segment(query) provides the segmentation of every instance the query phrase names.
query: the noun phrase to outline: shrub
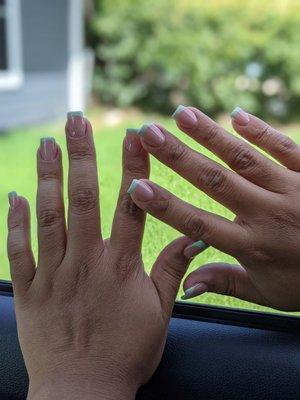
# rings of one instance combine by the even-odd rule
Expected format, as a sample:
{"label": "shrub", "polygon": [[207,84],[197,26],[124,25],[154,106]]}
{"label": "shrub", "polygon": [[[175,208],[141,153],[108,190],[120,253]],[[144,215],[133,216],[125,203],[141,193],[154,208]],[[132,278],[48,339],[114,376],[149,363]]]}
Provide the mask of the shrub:
{"label": "shrub", "polygon": [[169,113],[178,103],[192,104],[213,115],[222,111],[228,111],[237,105],[262,116],[271,115],[281,118],[289,117],[300,108],[300,3],[293,0],[252,0],[248,1],[230,0],[113,0],[95,0],[95,11],[89,36],[91,45],[94,47],[97,61],[94,88],[102,102],[119,106],[136,105],[140,107]]}

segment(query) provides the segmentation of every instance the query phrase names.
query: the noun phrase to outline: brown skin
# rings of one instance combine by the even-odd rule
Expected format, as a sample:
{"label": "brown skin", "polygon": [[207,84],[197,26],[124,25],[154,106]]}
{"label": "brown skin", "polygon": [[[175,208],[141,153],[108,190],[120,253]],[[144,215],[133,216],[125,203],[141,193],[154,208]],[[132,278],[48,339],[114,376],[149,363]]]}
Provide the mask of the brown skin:
{"label": "brown skin", "polygon": [[[11,200],[8,221],[8,248],[14,292],[19,339],[30,381],[28,399],[121,399],[134,399],[137,389],[151,377],[162,356],[169,321],[178,288],[189,262],[183,255],[183,249],[193,241],[185,237],[178,239],[165,248],[156,260],[149,277],[145,272],[141,255],[141,247],[145,218],[144,212],[137,208],[126,191],[133,177],[144,177],[149,175],[148,155],[142,148],[138,137],[131,134],[125,139],[123,155],[123,177],[110,239],[102,241],[101,230],[96,159],[91,126],[87,120],[77,117],[66,125],[66,131],[69,159],[69,189],[68,228],[65,222],[62,182],[62,160],[60,148],[56,143],[54,159],[45,161],[42,145],[37,154],[38,179],[37,210],[39,250],[37,268],[31,251],[29,206],[25,198],[19,196]],[[73,123],[84,125],[83,137],[73,136]]]}
{"label": "brown skin", "polygon": [[276,163],[259,152],[248,143],[232,135],[196,108],[188,107],[195,115],[195,124],[187,124],[181,111],[176,117],[178,127],[187,134],[221,158],[231,169],[222,166],[188,147],[161,126],[154,124],[163,133],[164,139],[154,144],[150,125],[140,140],[145,150],[217,201],[231,210],[237,216],[233,222],[190,205],[147,179],[142,179],[153,191],[152,199],[144,201],[139,186],[132,195],[133,200],[139,207],[195,240],[203,240],[212,246],[236,258],[240,264],[236,266],[220,263],[206,265],[191,273],[184,282],[185,290],[201,283],[198,295],[204,292],[203,287],[207,287],[207,291],[229,295],[249,301],[282,310],[293,311],[300,311],[300,248],[299,244],[300,230],[300,147],[286,136],[280,133],[255,116],[248,114],[249,122],[245,125],[237,124],[233,119],[233,126],[237,133],[273,156],[280,164]]}

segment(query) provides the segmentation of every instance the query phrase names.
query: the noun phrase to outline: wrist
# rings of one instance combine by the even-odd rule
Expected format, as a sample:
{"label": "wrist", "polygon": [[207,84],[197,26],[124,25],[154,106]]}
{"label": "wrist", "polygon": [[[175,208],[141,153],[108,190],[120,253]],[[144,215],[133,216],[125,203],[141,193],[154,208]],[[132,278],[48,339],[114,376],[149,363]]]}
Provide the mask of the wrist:
{"label": "wrist", "polygon": [[48,378],[42,383],[38,384],[33,381],[30,381],[27,400],[55,400],[59,399],[70,400],[123,400],[134,400],[138,388],[126,381],[122,382],[116,380],[114,376],[103,379],[99,378],[99,376],[83,376],[71,377],[63,374],[59,377]]}

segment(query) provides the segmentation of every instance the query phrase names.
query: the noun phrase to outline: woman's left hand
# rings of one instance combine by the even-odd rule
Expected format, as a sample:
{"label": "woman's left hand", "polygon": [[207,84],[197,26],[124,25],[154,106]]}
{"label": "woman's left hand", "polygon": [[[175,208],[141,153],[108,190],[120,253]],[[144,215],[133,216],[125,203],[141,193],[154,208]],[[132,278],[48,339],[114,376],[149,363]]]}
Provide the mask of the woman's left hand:
{"label": "woman's left hand", "polygon": [[13,192],[10,196],[8,247],[12,278],[19,339],[30,382],[28,399],[134,399],[138,387],[149,379],[158,365],[164,348],[168,325],[178,288],[189,262],[184,253],[184,248],[192,242],[187,237],[179,238],[164,249],[157,259],[149,277],[145,272],[141,254],[145,215],[132,201],[126,190],[136,172],[141,177],[149,174],[148,154],[143,150],[138,137],[129,131],[124,141],[123,154],[123,177],[110,239],[103,240],[101,230],[99,192],[95,149],[91,124],[79,113],[71,113],[66,126],[66,136],[69,159],[68,190],[68,223],[67,227],[64,209],[61,150],[53,138],[43,139],[37,153],[38,184],[37,205],[38,239],[39,246],[37,265],[34,259],[31,248],[29,206],[27,200]]}
{"label": "woman's left hand", "polygon": [[247,142],[232,135],[196,108],[180,106],[173,115],[179,128],[221,158],[231,169],[226,168],[188,147],[161,126],[157,124],[144,125],[139,132],[144,149],[217,201],[232,211],[237,216],[233,222],[221,217],[197,208],[181,200],[149,180],[135,181],[132,198],[139,207],[197,241],[201,240],[198,246],[203,247],[203,242],[235,257],[242,264],[237,266],[220,263],[207,265],[190,274],[184,284],[186,298],[190,298],[208,291],[225,294],[278,309],[287,310],[300,310],[300,153],[300,147],[286,136],[280,133],[261,120],[239,108],[232,113],[233,128],[243,137],[267,152],[280,162],[279,164],[266,157],[255,149]]}

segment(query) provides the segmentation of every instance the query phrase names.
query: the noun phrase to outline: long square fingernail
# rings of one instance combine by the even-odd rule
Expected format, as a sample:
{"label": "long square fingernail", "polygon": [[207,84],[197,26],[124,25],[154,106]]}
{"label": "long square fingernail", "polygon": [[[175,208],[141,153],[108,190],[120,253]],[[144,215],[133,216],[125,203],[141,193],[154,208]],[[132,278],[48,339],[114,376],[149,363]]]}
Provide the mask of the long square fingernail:
{"label": "long square fingernail", "polygon": [[157,147],[163,144],[165,140],[165,136],[161,129],[159,127],[152,123],[147,123],[149,124],[145,124],[139,129],[139,134],[145,142],[151,146]]}
{"label": "long square fingernail", "polygon": [[233,121],[238,125],[243,126],[247,126],[250,120],[248,113],[243,110],[242,108],[238,107],[236,107],[230,114]]}
{"label": "long square fingernail", "polygon": [[56,158],[58,149],[54,138],[52,137],[47,137],[45,138],[41,138],[40,143],[40,154],[42,159],[46,161],[52,161]]}
{"label": "long square fingernail", "polygon": [[135,156],[139,154],[142,148],[142,146],[139,135],[139,129],[133,128],[127,128],[126,132],[125,145],[126,150],[133,156]]}
{"label": "long square fingernail", "polygon": [[18,196],[16,191],[11,191],[13,192],[8,193],[8,198],[10,206],[10,208],[14,209],[13,208],[18,204]]}
{"label": "long square fingernail", "polygon": [[184,300],[190,299],[194,297],[202,294],[208,291],[208,286],[204,283],[201,282],[185,290],[185,292],[181,299]]}
{"label": "long square fingernail", "polygon": [[151,201],[153,199],[154,195],[153,191],[149,185],[142,181],[141,180],[133,179],[133,180],[130,186],[127,191],[127,193],[129,193],[133,199],[138,201],[145,202]]}
{"label": "long square fingernail", "polygon": [[196,126],[197,124],[197,117],[193,111],[186,107],[182,105],[179,105],[175,111],[172,116],[182,127],[187,128],[192,128]]}
{"label": "long square fingernail", "polygon": [[67,131],[70,137],[79,138],[84,137],[86,133],[86,122],[82,111],[72,111],[67,113]]}
{"label": "long square fingernail", "polygon": [[200,240],[198,241],[197,241],[188,246],[184,249],[184,253],[185,257],[190,258],[192,258],[199,254],[208,248],[209,246],[208,244],[201,240]]}

